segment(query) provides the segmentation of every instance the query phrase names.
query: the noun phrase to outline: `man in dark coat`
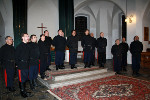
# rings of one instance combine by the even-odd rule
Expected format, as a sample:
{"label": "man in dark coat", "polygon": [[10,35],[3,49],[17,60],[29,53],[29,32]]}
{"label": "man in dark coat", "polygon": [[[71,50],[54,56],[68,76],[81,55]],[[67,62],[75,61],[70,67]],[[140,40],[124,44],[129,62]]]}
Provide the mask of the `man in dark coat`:
{"label": "man in dark coat", "polygon": [[50,36],[49,37],[49,33],[48,30],[45,30],[44,32],[45,38],[45,42],[47,46],[48,51],[47,64],[46,70],[52,70],[48,67],[51,65],[51,57],[50,50],[52,42],[52,40]]}
{"label": "man in dark coat", "polygon": [[22,37],[22,41],[16,48],[16,52],[15,56],[16,60],[16,64],[18,69],[18,77],[20,89],[21,96],[25,98],[26,97],[32,96],[31,95],[31,93],[30,92],[26,92],[25,88],[25,84],[28,79],[29,71],[29,48],[28,44],[29,40],[29,35],[26,33],[24,33],[20,36]]}
{"label": "man in dark coat", "polygon": [[100,36],[97,40],[97,47],[98,55],[98,59],[99,67],[104,67],[104,66],[106,62],[106,52],[107,40],[108,39],[104,38],[104,33],[102,32],[101,31]]}
{"label": "man in dark coat", "polygon": [[71,69],[76,68],[78,68],[74,65],[77,63],[77,58],[78,44],[78,39],[76,35],[76,31],[74,29],[72,32],[72,35],[68,37],[67,41],[67,45],[69,49],[70,57],[69,64],[71,65]]}
{"label": "man in dark coat", "polygon": [[31,42],[29,44],[29,74],[30,86],[31,90],[34,90],[35,88],[35,86],[37,86],[36,80],[38,76],[39,64],[39,60],[40,54],[39,47],[37,43],[37,39],[36,35],[31,35],[30,38]]}
{"label": "man in dark coat", "polygon": [[58,35],[54,37],[52,44],[54,47],[55,45],[55,51],[56,53],[55,58],[56,70],[60,69],[64,69],[65,68],[63,64],[64,64],[64,59],[65,53],[66,43],[67,45],[66,40],[66,38],[65,40],[64,34],[60,28],[58,31]]}
{"label": "man in dark coat", "polygon": [[82,39],[81,44],[83,48],[84,54],[84,59],[85,67],[84,65],[85,68],[88,67],[90,68],[90,65],[92,60],[91,56],[92,58],[92,48],[93,50],[92,43],[93,39],[92,38],[89,34],[89,30],[88,29],[85,31],[85,35]]}
{"label": "man in dark coat", "polygon": [[9,91],[14,92],[15,90],[13,86],[14,85],[13,81],[14,82],[15,65],[15,48],[13,46],[13,41],[12,37],[8,36],[7,35],[5,39],[6,43],[6,44],[1,47],[1,49],[0,56],[1,54],[0,58],[1,56],[2,66],[4,70],[5,83],[6,87]]}
{"label": "man in dark coat", "polygon": [[40,38],[38,42],[40,53],[40,74],[42,79],[47,80],[45,74],[46,69],[47,65],[47,63],[48,51],[47,46],[45,42],[45,36],[46,35],[42,34],[41,33]]}
{"label": "man in dark coat", "polygon": [[112,46],[111,51],[111,52],[113,55],[114,69],[114,71],[117,73],[115,74],[120,74],[121,68],[121,62],[122,54],[122,50],[119,39],[118,38],[115,42],[115,45]]}
{"label": "man in dark coat", "polygon": [[139,37],[137,35],[136,37],[135,35],[134,40],[135,41],[131,42],[130,47],[130,51],[132,55],[132,63],[133,77],[134,75],[137,76],[139,75],[140,64],[141,58],[141,54],[143,49],[143,45],[142,42],[139,41]]}
{"label": "man in dark coat", "polygon": [[125,38],[123,36],[122,40],[122,44],[121,42],[120,44],[122,48],[122,64],[121,64],[123,71],[126,71],[127,61],[127,53],[129,49],[129,47],[127,43],[125,42]]}
{"label": "man in dark coat", "polygon": [[91,57],[92,61],[91,59],[91,65],[95,66],[94,61],[95,63],[95,49],[97,41],[96,40],[94,37],[94,34],[92,32],[90,35],[92,38],[92,59]]}

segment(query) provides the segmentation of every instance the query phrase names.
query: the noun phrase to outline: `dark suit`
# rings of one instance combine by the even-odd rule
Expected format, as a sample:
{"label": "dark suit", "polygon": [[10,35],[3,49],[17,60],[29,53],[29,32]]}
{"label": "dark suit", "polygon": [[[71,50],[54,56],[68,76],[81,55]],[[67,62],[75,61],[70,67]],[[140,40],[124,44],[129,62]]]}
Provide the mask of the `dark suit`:
{"label": "dark suit", "polygon": [[122,50],[121,45],[115,45],[117,44],[113,45],[111,49],[111,53],[113,54],[114,68],[114,71],[118,73],[121,71],[121,62],[122,54]]}
{"label": "dark suit", "polygon": [[75,65],[77,62],[77,58],[78,44],[78,37],[76,36],[72,36],[68,37],[67,41],[67,45],[69,49],[70,57],[69,64],[71,65]]}
{"label": "dark suit", "polygon": [[107,44],[107,40],[108,39],[104,38],[101,37],[97,39],[97,43],[98,57],[98,62],[101,67],[104,67],[104,65],[106,62],[106,48]]}
{"label": "dark suit", "polygon": [[130,45],[130,51],[132,55],[132,69],[134,74],[137,74],[139,72],[140,66],[141,57],[141,53],[143,49],[143,45],[142,42],[138,41],[133,41]]}

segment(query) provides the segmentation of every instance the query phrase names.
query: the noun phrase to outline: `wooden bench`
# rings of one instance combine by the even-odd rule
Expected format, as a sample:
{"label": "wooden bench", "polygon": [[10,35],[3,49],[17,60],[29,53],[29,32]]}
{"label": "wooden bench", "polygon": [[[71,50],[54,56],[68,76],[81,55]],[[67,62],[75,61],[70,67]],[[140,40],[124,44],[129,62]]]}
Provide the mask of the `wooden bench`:
{"label": "wooden bench", "polygon": [[150,52],[142,52],[141,55],[141,67],[146,68],[150,68]]}

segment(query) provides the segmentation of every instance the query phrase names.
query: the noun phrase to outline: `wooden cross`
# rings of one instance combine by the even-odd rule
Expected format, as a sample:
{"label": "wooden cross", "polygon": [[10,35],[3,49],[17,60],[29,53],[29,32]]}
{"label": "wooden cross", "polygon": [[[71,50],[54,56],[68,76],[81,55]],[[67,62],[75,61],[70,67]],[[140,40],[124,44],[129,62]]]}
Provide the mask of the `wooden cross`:
{"label": "wooden cross", "polygon": [[41,29],[43,35],[43,28],[47,28],[48,27],[43,27],[43,23],[41,23],[41,27],[37,27],[37,28],[41,28],[42,30]]}

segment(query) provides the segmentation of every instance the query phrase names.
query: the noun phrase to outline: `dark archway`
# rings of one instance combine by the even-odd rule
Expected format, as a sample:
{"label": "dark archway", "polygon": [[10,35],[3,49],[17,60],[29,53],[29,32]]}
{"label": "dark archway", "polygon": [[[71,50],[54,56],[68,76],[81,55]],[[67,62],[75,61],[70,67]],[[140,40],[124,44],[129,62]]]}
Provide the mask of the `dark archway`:
{"label": "dark archway", "polygon": [[83,38],[84,32],[87,28],[87,17],[83,16],[78,16],[76,17],[75,18],[75,29],[77,33],[78,39],[81,40],[82,36]]}

